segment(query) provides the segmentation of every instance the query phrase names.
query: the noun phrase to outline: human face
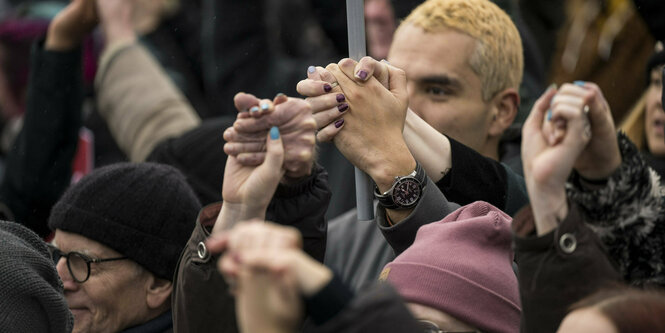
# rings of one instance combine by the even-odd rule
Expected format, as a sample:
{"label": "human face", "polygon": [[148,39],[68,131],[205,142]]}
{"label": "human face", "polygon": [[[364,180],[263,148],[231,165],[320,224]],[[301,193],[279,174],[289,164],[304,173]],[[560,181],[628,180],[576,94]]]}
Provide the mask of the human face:
{"label": "human face", "polygon": [[[95,264],[91,264],[90,277],[85,283],[79,283],[74,281],[67,267],[65,259],[61,258],[57,264],[56,268],[64,286],[65,297],[71,312],[74,316],[74,332],[117,332],[129,327],[142,323],[148,314],[148,308],[146,304],[146,273],[139,269],[136,263],[130,260],[113,261]],[[63,252],[79,252],[94,258],[104,258],[121,257],[119,253],[97,242],[77,234],[67,232],[57,229],[52,243]]]}
{"label": "human face", "polygon": [[662,94],[662,67],[658,67],[651,72],[650,84],[647,91],[646,98],[645,123],[645,128],[648,148],[653,155],[661,156],[665,156],[665,136],[664,132],[665,126],[665,112],[664,112],[661,98]]}
{"label": "human face", "polygon": [[483,100],[481,79],[472,69],[469,62],[477,43],[475,39],[454,29],[447,29],[431,33],[426,32],[421,28],[407,23],[396,31],[389,55],[388,61],[393,65],[404,70],[407,76],[407,86],[410,108],[436,130],[482,153],[487,150],[488,131],[491,122],[490,105]]}
{"label": "human face", "polygon": [[556,333],[617,333],[616,327],[611,323],[609,319],[593,308],[581,308],[570,313],[565,317]]}
{"label": "human face", "polygon": [[474,332],[478,330],[469,325],[460,321],[444,312],[431,307],[415,303],[406,303],[407,307],[415,318],[418,320],[426,320],[435,323],[440,330],[454,332]]}

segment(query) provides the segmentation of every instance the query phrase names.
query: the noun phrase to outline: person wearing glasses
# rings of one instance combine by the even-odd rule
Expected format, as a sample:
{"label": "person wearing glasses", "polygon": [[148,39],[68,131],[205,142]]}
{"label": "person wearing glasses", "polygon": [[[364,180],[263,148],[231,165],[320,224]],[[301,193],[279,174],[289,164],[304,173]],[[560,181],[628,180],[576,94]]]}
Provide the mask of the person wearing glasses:
{"label": "person wearing glasses", "polygon": [[74,317],[74,332],[122,332],[130,328],[135,332],[170,332],[172,328],[171,304],[172,282],[178,259],[193,229],[196,216],[201,207],[198,200],[180,172],[173,167],[151,163],[120,163],[97,169],[68,189],[54,207],[49,218],[49,227],[56,232],[49,249],[64,287],[64,295],[68,306]]}

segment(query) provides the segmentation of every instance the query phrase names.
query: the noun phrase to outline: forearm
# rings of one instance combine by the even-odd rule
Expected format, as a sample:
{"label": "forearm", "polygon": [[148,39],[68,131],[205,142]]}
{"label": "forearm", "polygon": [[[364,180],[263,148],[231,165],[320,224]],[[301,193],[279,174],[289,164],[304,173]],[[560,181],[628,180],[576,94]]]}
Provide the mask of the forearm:
{"label": "forearm", "polygon": [[27,101],[23,127],[7,157],[5,174],[1,192],[4,201],[14,213],[16,221],[28,224],[31,229],[44,236],[50,232],[45,222],[51,207],[70,183],[71,171],[71,162],[74,156],[78,140],[78,133],[82,122],[81,115],[83,96],[80,48],[64,52],[45,50],[43,42],[37,42],[32,49],[31,69],[26,100]]}
{"label": "forearm", "polygon": [[665,272],[662,268],[665,264],[662,256],[652,250],[663,245],[665,230],[662,222],[665,211],[661,185],[654,173],[648,168],[635,147],[624,135],[619,134],[619,144],[623,160],[619,169],[607,179],[605,185],[589,188],[583,185],[575,173],[567,187],[569,199],[579,205],[585,221],[591,225],[607,247],[610,255],[618,264],[624,279],[633,284],[640,285],[654,282],[665,286]]}
{"label": "forearm", "polygon": [[554,332],[571,305],[597,290],[598,287],[608,282],[616,282],[620,280],[619,275],[608,258],[602,245],[594,234],[584,223],[577,207],[571,203],[571,209],[558,226],[550,232],[537,237],[530,236],[530,231],[534,229],[534,222],[531,207],[527,207],[518,213],[513,222],[513,229],[516,233],[513,238],[516,258],[519,267],[518,274],[522,307],[522,332]]}
{"label": "forearm", "polygon": [[414,241],[418,230],[423,225],[441,220],[460,206],[455,203],[449,202],[433,183],[432,181],[428,179],[423,195],[415,208],[399,224],[389,223],[386,217],[385,209],[379,208],[377,215],[377,224],[386,239],[397,255],[398,255],[411,245]]}
{"label": "forearm", "polygon": [[116,44],[108,45],[102,56],[96,80],[97,103],[100,114],[105,118],[114,137],[123,151],[134,161],[139,162],[145,160],[157,144],[168,138],[180,135],[198,125],[201,121],[186,99],[170,80],[155,60],[140,44],[130,40],[120,40]]}
{"label": "forearm", "polygon": [[423,167],[428,175],[435,183],[445,176],[452,166],[452,162],[450,142],[446,136],[440,133],[432,127],[410,110],[407,113],[403,135],[407,145],[414,157]]}
{"label": "forearm", "polygon": [[320,262],[323,262],[326,244],[327,226],[325,215],[330,200],[331,194],[328,182],[328,174],[322,167],[315,165],[311,175],[291,185],[280,184],[266,212],[266,219],[284,225],[295,227],[301,232],[303,239],[303,251]]}

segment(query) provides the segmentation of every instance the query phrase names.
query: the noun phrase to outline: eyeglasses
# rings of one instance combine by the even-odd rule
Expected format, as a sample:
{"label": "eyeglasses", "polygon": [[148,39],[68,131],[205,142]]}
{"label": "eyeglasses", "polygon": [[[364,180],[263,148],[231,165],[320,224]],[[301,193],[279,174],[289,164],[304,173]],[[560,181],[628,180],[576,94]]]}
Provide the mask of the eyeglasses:
{"label": "eyeglasses", "polygon": [[418,320],[421,326],[422,330],[423,333],[480,333],[477,331],[455,331],[441,330],[436,323],[426,320]]}
{"label": "eyeglasses", "polygon": [[90,275],[90,263],[100,263],[104,262],[128,259],[128,257],[123,257],[100,259],[95,259],[78,252],[73,252],[65,253],[60,250],[51,244],[48,244],[49,251],[54,262],[57,265],[60,259],[64,257],[66,260],[68,269],[73,279],[79,283],[83,283],[87,281]]}

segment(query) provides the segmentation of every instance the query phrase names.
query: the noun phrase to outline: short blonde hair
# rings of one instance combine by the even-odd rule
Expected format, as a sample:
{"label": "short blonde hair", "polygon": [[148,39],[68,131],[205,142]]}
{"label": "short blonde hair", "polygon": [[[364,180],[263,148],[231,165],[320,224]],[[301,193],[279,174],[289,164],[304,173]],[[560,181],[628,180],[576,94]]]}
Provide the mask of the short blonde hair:
{"label": "short blonde hair", "polygon": [[469,61],[470,68],[481,78],[483,100],[488,101],[499,92],[509,88],[518,89],[522,79],[523,69],[523,50],[520,35],[515,25],[507,14],[493,3],[487,0],[428,0],[413,10],[400,26],[407,24],[412,24],[421,28],[428,32],[435,32],[450,28],[457,30],[470,36],[477,40],[477,45],[474,52]]}

